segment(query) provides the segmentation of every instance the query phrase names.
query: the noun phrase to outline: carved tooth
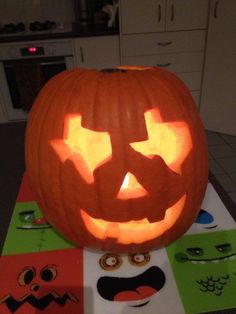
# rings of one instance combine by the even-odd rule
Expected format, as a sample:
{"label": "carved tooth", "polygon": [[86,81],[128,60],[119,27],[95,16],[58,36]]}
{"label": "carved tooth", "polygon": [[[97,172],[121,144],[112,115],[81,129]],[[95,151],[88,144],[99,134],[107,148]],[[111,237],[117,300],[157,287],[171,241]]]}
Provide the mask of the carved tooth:
{"label": "carved tooth", "polygon": [[190,261],[194,264],[198,264],[198,261],[192,261],[194,260]]}
{"label": "carved tooth", "polygon": [[236,255],[232,255],[234,256],[230,256],[229,259],[233,259],[232,260],[236,258]]}
{"label": "carved tooth", "polygon": [[216,260],[212,260],[213,263],[218,263],[219,261],[217,258]]}
{"label": "carved tooth", "polygon": [[201,261],[198,263],[203,264],[207,263],[205,262],[207,261]]}

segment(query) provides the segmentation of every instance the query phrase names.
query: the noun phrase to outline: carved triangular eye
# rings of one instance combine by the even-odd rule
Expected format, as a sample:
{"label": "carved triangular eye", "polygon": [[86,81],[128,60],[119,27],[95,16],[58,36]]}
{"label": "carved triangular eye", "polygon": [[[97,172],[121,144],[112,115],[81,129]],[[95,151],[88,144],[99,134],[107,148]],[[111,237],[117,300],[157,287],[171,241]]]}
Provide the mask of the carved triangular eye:
{"label": "carved triangular eye", "polygon": [[72,160],[75,166],[80,173],[84,180],[90,183],[94,182],[93,171],[104,162],[111,158],[112,150],[110,141],[110,137],[107,132],[98,132],[94,131],[84,128],[81,124],[81,115],[70,115],[66,117],[65,122],[63,134],[63,139],[52,140],[51,144],[61,160],[63,162],[68,159]]}
{"label": "carved triangular eye", "polygon": [[128,199],[142,197],[148,194],[148,193],[142,186],[138,181],[137,179],[132,173],[128,172],[125,176],[124,180],[122,184],[118,194],[117,193],[117,198],[120,199]]}
{"label": "carved triangular eye", "polygon": [[145,121],[148,134],[148,139],[144,141],[131,143],[130,146],[135,150],[148,157],[149,158],[153,158],[154,155],[158,155],[162,157],[167,165],[174,171],[181,173],[181,167],[182,163],[188,155],[192,148],[192,143],[190,131],[186,122],[181,121],[169,122],[163,122],[158,110],[157,109],[153,109],[148,111],[144,115]]}

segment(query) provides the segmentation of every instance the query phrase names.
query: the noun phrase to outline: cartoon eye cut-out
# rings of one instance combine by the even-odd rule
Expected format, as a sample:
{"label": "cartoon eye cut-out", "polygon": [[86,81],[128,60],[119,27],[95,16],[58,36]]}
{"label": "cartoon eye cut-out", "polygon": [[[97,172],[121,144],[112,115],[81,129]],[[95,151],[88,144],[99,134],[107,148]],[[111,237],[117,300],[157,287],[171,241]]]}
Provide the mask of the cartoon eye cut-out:
{"label": "cartoon eye cut-out", "polygon": [[204,209],[200,209],[200,211],[197,218],[196,217],[195,223],[200,224],[209,224],[213,222],[214,220],[214,218],[212,214],[205,210]]}
{"label": "cartoon eye cut-out", "polygon": [[204,250],[202,248],[198,247],[193,247],[191,248],[187,248],[187,250],[186,250],[189,255],[196,256],[202,256],[204,254]]}
{"label": "cartoon eye cut-out", "polygon": [[42,279],[47,282],[51,281],[55,279],[57,275],[57,269],[55,265],[49,265],[45,267],[41,270],[40,274]]}
{"label": "cartoon eye cut-out", "polygon": [[19,274],[18,278],[18,282],[20,286],[25,286],[31,283],[34,278],[36,274],[36,271],[34,267],[27,267],[25,268],[24,268],[22,272]]}
{"label": "cartoon eye cut-out", "polygon": [[19,213],[19,219],[20,221],[25,223],[25,222],[27,223],[32,222],[35,218],[35,211],[33,210],[26,210],[28,211],[23,211]]}
{"label": "cartoon eye cut-out", "polygon": [[117,269],[121,266],[123,262],[120,256],[121,255],[116,254],[106,253],[100,258],[99,263],[100,267],[105,270],[110,271],[116,270]]}
{"label": "cartoon eye cut-out", "polygon": [[138,254],[129,254],[128,258],[130,263],[133,265],[138,266],[143,266],[147,264],[150,260],[150,258],[151,258],[149,253],[142,253]]}
{"label": "cartoon eye cut-out", "polygon": [[98,132],[87,129],[82,126],[81,121],[82,120],[81,115],[76,114],[74,115],[69,115],[65,117],[63,136],[63,140],[59,139],[53,140],[52,139],[51,144],[61,160],[63,162],[68,159],[70,159],[73,161],[76,168],[83,178],[87,183],[94,183],[93,170],[111,158],[112,152],[110,138],[107,132]]}
{"label": "cartoon eye cut-out", "polygon": [[179,121],[180,122],[162,122],[158,109],[153,109],[144,113],[145,122],[148,134],[148,140],[137,142],[131,143],[130,146],[135,150],[139,152],[149,158],[151,158],[155,155],[159,155],[163,158],[165,162],[172,170],[180,173],[182,163],[188,155],[192,148],[192,144],[191,135],[187,123]]}
{"label": "cartoon eye cut-out", "polygon": [[217,245],[216,248],[219,252],[223,253],[227,253],[231,251],[232,249],[232,247],[230,243],[224,243],[226,244]]}

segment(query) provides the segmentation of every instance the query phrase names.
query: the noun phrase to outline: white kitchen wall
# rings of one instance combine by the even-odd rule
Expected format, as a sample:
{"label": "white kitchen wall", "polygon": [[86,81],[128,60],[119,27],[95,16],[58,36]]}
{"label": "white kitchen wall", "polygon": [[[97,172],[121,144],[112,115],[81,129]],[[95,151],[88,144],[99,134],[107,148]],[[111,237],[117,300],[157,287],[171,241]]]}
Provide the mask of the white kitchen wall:
{"label": "white kitchen wall", "polygon": [[53,20],[57,22],[70,22],[74,21],[74,1],[72,0],[17,0],[0,0],[0,25],[13,22],[20,22],[29,23],[38,20],[38,21]]}

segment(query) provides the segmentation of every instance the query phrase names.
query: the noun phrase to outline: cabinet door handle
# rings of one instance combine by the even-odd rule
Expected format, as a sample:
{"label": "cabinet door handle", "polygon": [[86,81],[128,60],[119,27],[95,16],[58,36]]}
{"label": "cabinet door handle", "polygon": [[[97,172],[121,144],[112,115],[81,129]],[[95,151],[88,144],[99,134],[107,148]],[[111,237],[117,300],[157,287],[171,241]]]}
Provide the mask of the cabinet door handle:
{"label": "cabinet door handle", "polygon": [[172,44],[172,42],[170,41],[166,42],[158,42],[158,45],[161,46],[168,46]]}
{"label": "cabinet door handle", "polygon": [[214,18],[217,19],[218,17],[218,13],[219,1],[216,1],[214,7]]}
{"label": "cabinet door handle", "polygon": [[171,15],[170,20],[173,22],[175,18],[175,11],[174,4],[172,4],[171,7]]}
{"label": "cabinet door handle", "polygon": [[170,63],[163,63],[159,64],[160,63],[156,64],[156,66],[163,67],[168,67],[172,64]]}
{"label": "cabinet door handle", "polygon": [[162,18],[162,13],[161,6],[159,3],[158,8],[158,22],[160,22]]}
{"label": "cabinet door handle", "polygon": [[83,47],[80,47],[80,57],[81,63],[84,63],[84,54]]}

